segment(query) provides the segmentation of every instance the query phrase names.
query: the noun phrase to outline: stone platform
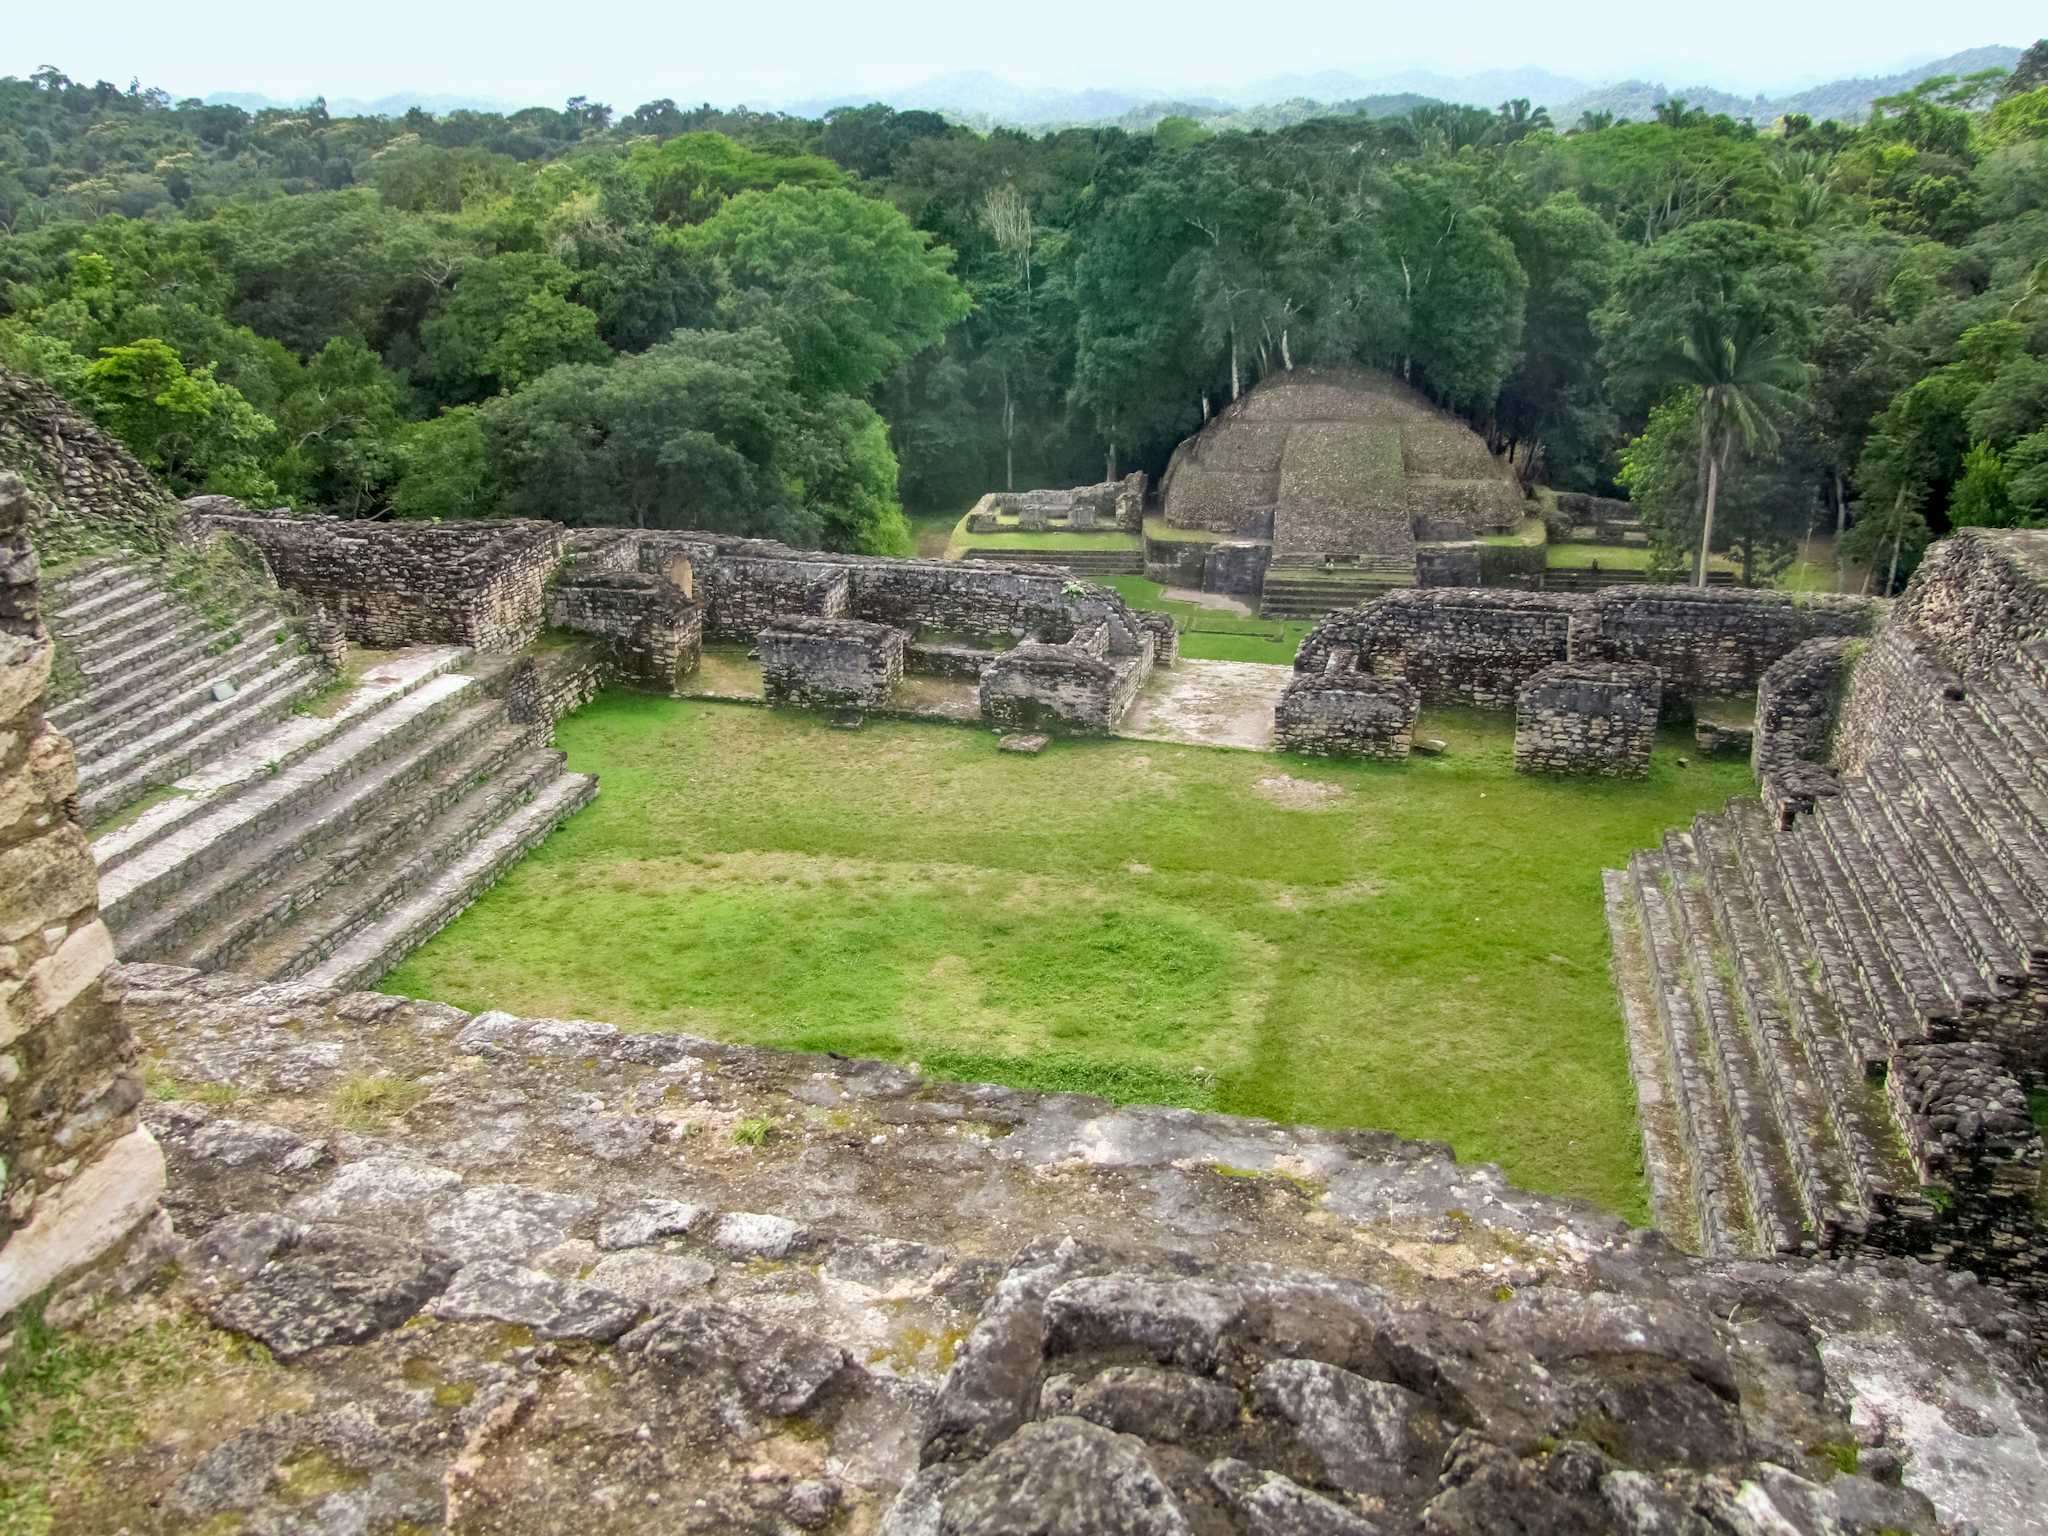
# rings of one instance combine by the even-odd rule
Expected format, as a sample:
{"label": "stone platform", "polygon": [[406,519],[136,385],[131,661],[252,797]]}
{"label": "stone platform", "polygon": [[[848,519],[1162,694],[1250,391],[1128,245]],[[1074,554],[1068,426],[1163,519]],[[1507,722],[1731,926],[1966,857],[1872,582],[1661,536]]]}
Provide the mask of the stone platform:
{"label": "stone platform", "polygon": [[1274,708],[1294,674],[1288,668],[1259,663],[1193,660],[1182,658],[1173,669],[1155,671],[1113,733],[1130,739],[1269,751],[1275,747]]}

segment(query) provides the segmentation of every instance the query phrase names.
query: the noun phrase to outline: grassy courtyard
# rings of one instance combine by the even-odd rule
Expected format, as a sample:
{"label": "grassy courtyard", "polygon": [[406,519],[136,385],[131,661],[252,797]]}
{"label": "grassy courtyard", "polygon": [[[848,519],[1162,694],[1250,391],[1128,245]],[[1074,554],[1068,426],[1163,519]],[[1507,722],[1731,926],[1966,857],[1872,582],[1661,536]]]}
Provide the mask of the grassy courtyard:
{"label": "grassy courtyard", "polygon": [[559,727],[571,767],[602,775],[602,793],[474,907],[384,980],[386,989],[455,1003],[917,1062],[929,1073],[1447,1139],[1465,1158],[1497,1160],[1519,1182],[1644,1216],[1631,1091],[1607,960],[1597,871],[1748,785],[1743,765],[1681,765],[1678,737],[1658,753],[1649,780],[1629,785],[1517,779],[1504,717],[1439,711],[1424,720],[1452,751],[1400,765],[1344,764],[1123,741],[1059,744],[1038,758],[998,755],[993,734],[948,725],[872,724],[859,734],[756,708],[608,694]]}

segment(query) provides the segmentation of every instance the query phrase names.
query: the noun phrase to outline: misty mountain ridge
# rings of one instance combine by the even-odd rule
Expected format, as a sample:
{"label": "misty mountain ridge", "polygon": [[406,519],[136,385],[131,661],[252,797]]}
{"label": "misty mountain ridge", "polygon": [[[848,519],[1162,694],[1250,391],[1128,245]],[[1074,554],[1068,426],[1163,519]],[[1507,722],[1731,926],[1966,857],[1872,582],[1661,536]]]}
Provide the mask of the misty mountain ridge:
{"label": "misty mountain ridge", "polygon": [[[1929,77],[2013,67],[2022,52],[2017,46],[1987,45],[1946,56],[1885,77],[1844,77],[1781,95],[1731,93],[1704,83],[1675,89],[1647,80],[1591,81],[1532,67],[1452,75],[1417,66],[1374,75],[1338,69],[1278,74],[1240,86],[1180,90],[1031,87],[982,69],[951,72],[894,90],[841,92],[751,105],[815,119],[834,109],[880,101],[898,109],[935,111],[977,127],[1007,126],[1032,129],[1100,124],[1145,129],[1170,113],[1215,121],[1218,126],[1275,127],[1321,114],[1388,115],[1430,99],[1487,107],[1520,97],[1547,108],[1559,127],[1570,127],[1587,111],[1603,111],[1634,121],[1650,117],[1659,103],[1675,96],[1707,111],[1767,123],[1789,113],[1844,120],[1861,118],[1875,100],[1904,91]],[[438,114],[459,110],[511,113],[530,103],[458,93],[394,93],[373,99],[328,98],[332,115],[399,116],[414,105]],[[306,105],[250,92],[214,92],[205,101],[257,110]],[[638,104],[618,100],[613,105],[623,112]]]}

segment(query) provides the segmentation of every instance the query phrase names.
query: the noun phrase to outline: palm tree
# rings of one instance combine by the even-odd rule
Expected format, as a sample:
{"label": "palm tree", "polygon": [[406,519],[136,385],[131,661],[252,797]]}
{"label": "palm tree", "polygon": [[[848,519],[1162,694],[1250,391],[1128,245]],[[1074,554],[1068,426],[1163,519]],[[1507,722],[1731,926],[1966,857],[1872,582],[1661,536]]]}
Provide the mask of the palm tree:
{"label": "palm tree", "polygon": [[1784,350],[1753,316],[1730,321],[1702,314],[1679,349],[1652,363],[1648,372],[1661,386],[1687,386],[1699,391],[1699,458],[1703,500],[1701,539],[1694,570],[1694,585],[1705,587],[1719,489],[1722,478],[1737,453],[1771,452],[1781,438],[1777,421],[1793,407],[1792,392],[1807,383],[1806,366]]}
{"label": "palm tree", "polygon": [[1551,129],[1553,125],[1547,107],[1539,106],[1532,108],[1528,98],[1516,98],[1501,103],[1496,111],[1493,135],[1497,142],[1508,143],[1517,142],[1532,133]]}

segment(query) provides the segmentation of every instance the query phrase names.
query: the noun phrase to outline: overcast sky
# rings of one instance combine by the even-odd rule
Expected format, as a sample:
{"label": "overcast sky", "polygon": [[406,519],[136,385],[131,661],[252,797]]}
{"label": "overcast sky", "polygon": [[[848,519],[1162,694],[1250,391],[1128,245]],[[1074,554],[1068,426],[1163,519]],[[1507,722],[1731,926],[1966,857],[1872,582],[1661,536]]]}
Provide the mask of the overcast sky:
{"label": "overcast sky", "polygon": [[1768,90],[1850,74],[1882,73],[1979,44],[2028,44],[2048,22],[2039,5],[1990,0],[1947,6],[1897,0],[1714,0],[1705,6],[1613,0],[1545,5],[1536,0],[1441,5],[1354,0],[1042,0],[1005,6],[961,0],[618,1],[570,6],[551,0],[444,3],[422,0],[282,4],[277,0],[106,0],[70,5],[0,0],[0,73],[21,75],[49,63],[80,79],[141,80],[181,96],[221,91],[373,98],[396,92],[457,93],[554,104],[581,92],[625,110],[648,98],[766,103],[821,94],[875,94],[953,70],[984,69],[1030,86],[1196,87],[1235,84],[1281,72],[1345,69],[1373,75],[1416,64],[1458,74],[1531,65],[1597,81],[1636,76],[1739,90]]}

